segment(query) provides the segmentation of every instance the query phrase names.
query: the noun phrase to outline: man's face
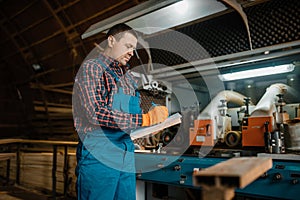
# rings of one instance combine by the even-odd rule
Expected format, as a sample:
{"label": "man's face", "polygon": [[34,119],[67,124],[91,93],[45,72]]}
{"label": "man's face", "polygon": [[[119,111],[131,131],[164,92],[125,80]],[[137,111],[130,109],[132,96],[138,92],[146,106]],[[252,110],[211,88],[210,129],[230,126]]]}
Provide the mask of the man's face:
{"label": "man's face", "polygon": [[123,65],[127,65],[126,64],[134,54],[134,52],[133,52],[136,47],[137,43],[137,38],[133,35],[131,33],[125,32],[118,42],[115,37],[111,36],[109,37],[112,37],[111,47],[111,56],[116,60]]}

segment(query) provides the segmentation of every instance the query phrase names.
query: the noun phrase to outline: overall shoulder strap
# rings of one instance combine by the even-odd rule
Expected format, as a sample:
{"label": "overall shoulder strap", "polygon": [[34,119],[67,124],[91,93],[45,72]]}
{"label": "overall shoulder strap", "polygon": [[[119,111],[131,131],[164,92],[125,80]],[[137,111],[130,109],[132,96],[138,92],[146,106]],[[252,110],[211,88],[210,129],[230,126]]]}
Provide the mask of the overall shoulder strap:
{"label": "overall shoulder strap", "polygon": [[[96,61],[97,62],[106,70],[113,76],[117,84],[119,84],[119,78],[104,62],[99,59],[95,59]],[[125,73],[125,77],[126,75],[130,81],[133,85],[135,90],[136,96],[138,96],[139,98],[140,94],[138,90],[138,86],[134,79],[127,73]],[[119,86],[119,91],[120,89],[122,90],[121,86],[120,88]]]}
{"label": "overall shoulder strap", "polygon": [[119,77],[111,70],[109,66],[107,66],[104,62],[97,58],[96,60],[95,58],[96,62],[97,62],[107,71],[113,76],[117,83],[119,81]]}
{"label": "overall shoulder strap", "polygon": [[136,82],[135,81],[132,76],[130,76],[127,72],[126,75],[130,81],[133,85],[136,95],[135,96],[139,97],[140,95],[138,88],[138,86]]}

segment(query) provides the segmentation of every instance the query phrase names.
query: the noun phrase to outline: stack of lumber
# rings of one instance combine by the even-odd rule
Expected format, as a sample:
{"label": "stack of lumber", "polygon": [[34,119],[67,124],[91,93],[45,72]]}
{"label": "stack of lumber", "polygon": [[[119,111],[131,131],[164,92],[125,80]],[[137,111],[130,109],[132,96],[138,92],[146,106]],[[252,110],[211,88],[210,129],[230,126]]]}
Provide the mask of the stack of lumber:
{"label": "stack of lumber", "polygon": [[[52,193],[53,178],[52,180],[53,158],[53,153],[49,152],[20,152],[20,182],[19,184],[25,187],[32,188],[40,191]],[[67,170],[68,177],[67,192],[68,196],[75,196],[76,194],[75,186],[76,180],[75,172],[76,162],[76,158],[75,153],[68,152],[68,172]],[[64,194],[64,176],[63,172],[64,166],[64,155],[62,151],[58,151],[57,155],[56,176],[56,194]],[[11,160],[10,173],[10,180],[16,180],[16,159],[15,157]],[[0,162],[0,176],[6,177],[6,162]]]}

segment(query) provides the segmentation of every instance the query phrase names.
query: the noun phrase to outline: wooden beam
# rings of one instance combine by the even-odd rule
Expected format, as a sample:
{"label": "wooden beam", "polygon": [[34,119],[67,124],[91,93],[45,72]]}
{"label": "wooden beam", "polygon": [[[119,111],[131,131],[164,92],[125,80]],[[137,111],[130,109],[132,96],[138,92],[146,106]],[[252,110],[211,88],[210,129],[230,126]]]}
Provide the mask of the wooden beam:
{"label": "wooden beam", "polygon": [[35,132],[37,132],[39,134],[50,134],[48,133],[55,134],[71,134],[75,133],[75,132],[74,128],[70,127],[65,127],[67,128],[61,127],[53,127],[49,128],[35,128]]}
{"label": "wooden beam", "polygon": [[61,89],[51,88],[41,84],[40,85],[36,84],[31,84],[30,87],[34,89],[40,89],[45,91],[54,92],[66,94],[68,94],[72,95],[73,93],[73,91]]}
{"label": "wooden beam", "polygon": [[43,112],[48,112],[46,111],[50,112],[65,113],[72,113],[72,108],[68,108],[54,107],[49,107],[48,105],[47,109],[43,106],[34,106],[34,110],[36,111]]}
{"label": "wooden beam", "polygon": [[65,83],[55,84],[48,85],[44,85],[45,87],[52,88],[64,87],[69,86],[73,86],[74,82],[69,82]]}
{"label": "wooden beam", "polygon": [[30,77],[30,80],[35,79],[36,79],[49,73],[51,73],[55,71],[55,70],[56,69],[52,68],[48,70],[34,75]]}
{"label": "wooden beam", "polygon": [[[33,28],[38,25],[47,20],[51,17],[53,16],[48,16],[43,18],[42,18],[36,22],[32,24],[29,25],[23,29],[22,29],[17,32],[9,34],[12,35],[10,36],[14,38],[20,34],[21,34],[26,31],[32,28]],[[7,38],[3,40],[2,40],[0,44],[1,45],[10,40],[11,39]],[[7,58],[8,57],[16,54],[16,52],[12,53],[4,57],[5,58]]]}
{"label": "wooden beam", "polygon": [[80,21],[73,25],[73,27],[71,26],[66,29],[68,30],[73,29],[73,28],[78,26],[99,16],[109,12],[110,11],[116,8],[121,6],[129,1],[130,0],[124,0],[122,1],[121,1],[115,4],[114,5],[102,10],[91,16],[85,19]]}
{"label": "wooden beam", "polygon": [[243,188],[254,181],[262,175],[268,170],[272,167],[272,158],[244,157],[240,158],[233,158],[208,168],[204,169],[200,171],[195,171],[193,175],[194,181],[194,185],[202,187],[202,196],[204,200],[209,199],[213,199],[218,200],[222,199],[227,200],[234,198],[234,188]]}
{"label": "wooden beam", "polygon": [[73,2],[69,2],[69,3],[63,6],[60,6],[57,10],[56,8],[55,13],[57,13],[70,7],[80,2],[82,0],[74,0]]}
{"label": "wooden beam", "polygon": [[21,126],[17,124],[0,124],[0,128],[17,128]]}
{"label": "wooden beam", "polygon": [[[9,32],[6,28],[5,26],[1,26],[2,29],[5,33],[10,39],[13,43],[15,46],[19,51],[24,61],[29,68],[31,68],[30,63],[28,60],[26,55],[22,49],[19,45],[19,44],[14,37],[11,36]],[[0,10],[1,15],[12,25],[12,22],[8,20],[6,16],[3,12],[4,11]],[[27,43],[21,35],[19,36],[24,43],[27,44]],[[32,54],[32,57],[34,57],[32,52],[30,50],[29,52],[31,56]]]}
{"label": "wooden beam", "polygon": [[60,141],[52,140],[54,141],[46,140],[38,140],[22,139],[0,139],[0,144],[5,144],[20,143],[24,143],[41,144],[58,145],[77,145],[78,143],[79,142],[67,141]]}
{"label": "wooden beam", "polygon": [[33,1],[28,4],[20,10],[18,11],[13,15],[8,18],[11,20],[19,15],[24,12],[31,7],[36,3],[38,2],[38,0],[34,0],[36,1]]}
{"label": "wooden beam", "polygon": [[[68,104],[64,104],[52,103],[48,102],[48,104],[47,102],[48,106],[63,107],[71,108],[73,106]],[[34,104],[39,105],[44,105],[44,102],[40,101],[33,101]]]}
{"label": "wooden beam", "polygon": [[63,31],[59,30],[57,31],[46,37],[45,37],[42,39],[30,44],[30,45],[24,48],[21,49],[24,50],[25,50],[32,47],[45,42],[46,41],[55,37],[63,33]]}
{"label": "wooden beam", "polygon": [[49,117],[53,120],[66,120],[73,119],[73,117],[72,113],[49,113],[48,115],[42,114],[37,114],[35,115],[35,119],[40,120],[45,120],[49,118]]}
{"label": "wooden beam", "polygon": [[65,90],[61,89],[49,88],[40,88],[46,91],[60,93],[72,95],[73,93],[73,91]]}

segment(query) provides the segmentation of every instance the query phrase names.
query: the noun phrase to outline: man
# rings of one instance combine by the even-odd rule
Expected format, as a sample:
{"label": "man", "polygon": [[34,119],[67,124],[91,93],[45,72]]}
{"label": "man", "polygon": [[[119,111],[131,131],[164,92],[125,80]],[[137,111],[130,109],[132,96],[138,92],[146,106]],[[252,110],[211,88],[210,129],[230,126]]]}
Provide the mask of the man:
{"label": "man", "polygon": [[129,67],[127,63],[134,54],[133,52],[137,44],[137,33],[130,27],[125,24],[117,24],[110,29],[106,36],[106,46],[103,52],[98,55],[94,58],[84,61],[76,77],[74,85],[73,103],[74,115],[74,124],[79,135],[80,139],[77,149],[77,165],[76,169],[77,181],[77,193],[78,199],[94,199],[107,200],[114,199],[135,200],[135,186],[134,145],[130,137],[130,131],[139,127],[153,125],[164,121],[168,116],[168,109],[164,106],[156,106],[146,114],[142,114],[140,106],[140,95],[137,89],[137,82],[130,72]]}

